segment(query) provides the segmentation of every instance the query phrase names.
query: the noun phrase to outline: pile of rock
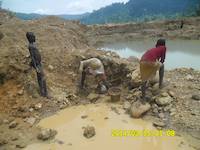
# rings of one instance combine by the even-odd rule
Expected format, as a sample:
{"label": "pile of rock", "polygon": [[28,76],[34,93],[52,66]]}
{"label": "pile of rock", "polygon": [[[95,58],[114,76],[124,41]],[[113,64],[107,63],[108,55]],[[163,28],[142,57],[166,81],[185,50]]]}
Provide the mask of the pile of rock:
{"label": "pile of rock", "polygon": [[52,129],[45,129],[41,130],[42,131],[38,134],[37,138],[40,140],[47,141],[45,140],[53,139],[57,133],[57,131]]}

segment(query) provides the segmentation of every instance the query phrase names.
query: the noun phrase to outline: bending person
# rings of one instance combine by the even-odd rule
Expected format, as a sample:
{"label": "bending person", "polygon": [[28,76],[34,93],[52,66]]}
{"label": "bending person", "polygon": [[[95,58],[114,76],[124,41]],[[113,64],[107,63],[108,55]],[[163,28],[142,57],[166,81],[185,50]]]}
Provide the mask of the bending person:
{"label": "bending person", "polygon": [[102,64],[101,60],[100,60],[97,58],[91,58],[87,60],[85,60],[80,62],[79,72],[81,75],[80,84],[80,88],[82,89],[84,88],[84,84],[86,76],[87,75],[92,75],[96,77],[97,79],[98,77],[98,87],[102,88],[101,89],[106,91],[108,87],[106,80],[106,77],[103,64]]}
{"label": "bending person", "polygon": [[146,94],[145,94],[147,87],[147,82],[156,75],[156,73],[159,69],[159,88],[162,88],[163,79],[164,75],[164,64],[166,52],[165,39],[159,39],[156,44],[156,47],[149,50],[144,53],[140,61],[140,72],[142,81],[142,85],[141,89],[142,93],[142,98],[145,99]]}

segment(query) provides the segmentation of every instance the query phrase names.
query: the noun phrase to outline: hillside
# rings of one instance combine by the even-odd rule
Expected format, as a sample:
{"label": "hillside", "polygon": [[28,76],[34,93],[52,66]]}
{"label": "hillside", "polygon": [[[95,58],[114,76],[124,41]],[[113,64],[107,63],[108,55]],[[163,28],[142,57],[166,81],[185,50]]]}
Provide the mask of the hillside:
{"label": "hillside", "polygon": [[130,1],[124,4],[125,3],[115,3],[106,7],[100,9],[95,11],[88,16],[81,19],[82,22],[88,24],[95,24],[114,23],[118,23],[134,21],[145,21],[159,19],[163,19],[167,18],[167,19],[180,17],[183,16],[191,16],[196,14],[196,10],[199,6],[200,2],[199,0],[166,0],[162,1],[158,0],[130,0]]}
{"label": "hillside", "polygon": [[[34,13],[26,14],[28,13],[21,13],[18,12],[14,13],[16,17],[17,17],[24,20],[29,20],[38,19],[50,16],[51,15],[45,15]],[[65,14],[57,15],[53,15],[59,17],[63,19],[70,20],[79,20],[83,18],[84,17],[86,17],[90,14],[88,13],[83,13],[85,14],[75,15],[69,15]]]}
{"label": "hillside", "polygon": [[[91,45],[100,45],[104,43],[116,43],[120,41],[129,41],[141,39],[155,39],[164,37],[165,38],[169,40],[170,39],[177,39],[192,40],[190,39],[199,40],[200,38],[200,17],[191,17],[189,18],[185,17],[187,18],[169,20],[159,21],[154,21],[134,23],[114,24],[90,25],[87,27],[89,28],[87,34],[89,40],[88,40]],[[180,28],[181,24],[182,21],[183,22],[183,26],[184,27]]]}

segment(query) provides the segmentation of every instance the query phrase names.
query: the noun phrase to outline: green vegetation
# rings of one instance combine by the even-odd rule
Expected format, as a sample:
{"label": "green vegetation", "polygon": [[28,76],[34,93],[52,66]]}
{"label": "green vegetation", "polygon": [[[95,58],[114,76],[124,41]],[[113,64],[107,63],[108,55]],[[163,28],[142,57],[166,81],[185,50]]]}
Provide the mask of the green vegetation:
{"label": "green vegetation", "polygon": [[127,4],[121,3],[115,3],[109,6],[100,9],[95,11],[88,16],[81,19],[82,22],[86,24],[94,24],[99,23],[97,24],[110,23],[118,23],[134,21],[147,21],[154,20],[171,19],[190,16],[196,16],[200,14],[200,0],[148,0],[130,0]]}
{"label": "green vegetation", "polygon": [[[129,2],[125,3],[113,3],[113,4],[94,11],[91,13],[87,13],[79,15],[56,15],[59,17],[69,20],[80,20],[82,23],[87,24],[94,24],[115,23],[120,23],[133,22],[131,21],[138,22],[155,20],[174,19],[184,17],[196,16],[200,16],[200,0],[129,0]],[[47,16],[47,15],[34,14],[34,13],[30,14],[20,13],[15,13],[16,17],[26,20],[36,19],[41,18]],[[1,0],[0,0],[0,7],[2,2]]]}

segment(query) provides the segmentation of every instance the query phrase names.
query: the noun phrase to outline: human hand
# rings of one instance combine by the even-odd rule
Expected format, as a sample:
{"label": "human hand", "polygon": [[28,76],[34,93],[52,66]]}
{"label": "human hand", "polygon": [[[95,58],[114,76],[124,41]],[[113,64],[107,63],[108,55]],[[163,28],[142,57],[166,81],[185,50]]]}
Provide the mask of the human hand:
{"label": "human hand", "polygon": [[37,73],[41,73],[40,69],[36,67],[36,71]]}

